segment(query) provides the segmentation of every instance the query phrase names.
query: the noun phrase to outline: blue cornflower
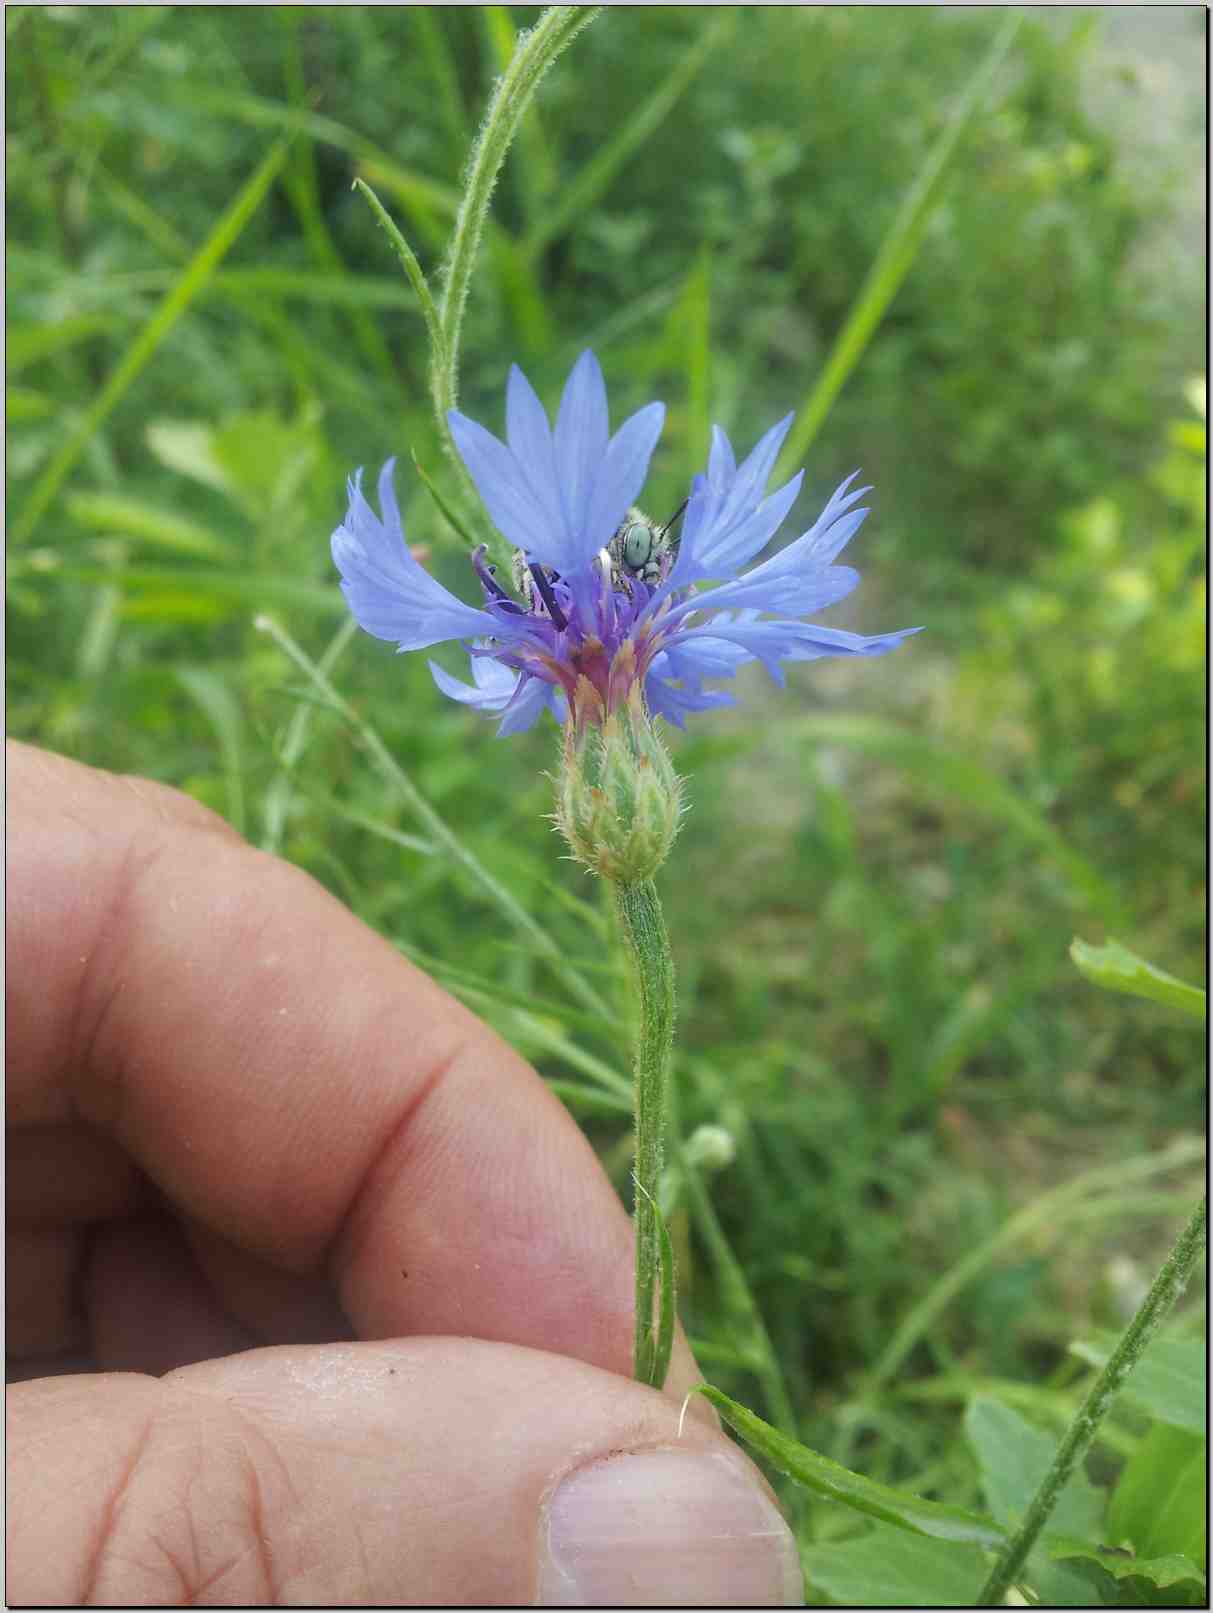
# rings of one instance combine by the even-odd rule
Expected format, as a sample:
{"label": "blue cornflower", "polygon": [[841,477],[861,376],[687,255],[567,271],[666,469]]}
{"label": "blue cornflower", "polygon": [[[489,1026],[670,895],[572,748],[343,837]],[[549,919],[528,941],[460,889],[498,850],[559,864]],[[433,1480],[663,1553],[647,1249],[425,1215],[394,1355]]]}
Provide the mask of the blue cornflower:
{"label": "blue cornflower", "polygon": [[478,607],[460,601],[425,571],[407,547],[393,488],[393,459],[379,475],[377,518],[361,491],[361,471],[350,480],[348,512],[331,543],[349,605],[363,629],[408,651],[456,639],[470,651],[473,684],[464,684],[430,661],[438,688],[460,702],[500,716],[499,735],[526,730],[546,707],[577,730],[600,723],[642,692],[647,709],[682,727],[686,714],[734,702],[729,692],[705,687],[705,680],[732,678],[739,666],[756,659],[782,685],[782,662],[886,653],[916,628],[868,638],[801,619],[846,597],[860,580],[854,569],[833,563],[867,514],[853,475],[839,486],[812,527],[764,562],[744,569],[770,542],[799,493],[803,472],[767,497],[764,490],[793,417],[771,428],[739,467],[725,432],[714,427],[707,471],[694,479],[677,538],[634,509],[664,420],[664,405],[651,402],[610,435],[605,385],[597,359],[587,349],[568,376],[554,429],[529,381],[514,365],[507,387],[507,445],[455,410],[448,417],[454,440],[495,525],[517,551],[511,594],[479,549],[472,558],[483,596]]}

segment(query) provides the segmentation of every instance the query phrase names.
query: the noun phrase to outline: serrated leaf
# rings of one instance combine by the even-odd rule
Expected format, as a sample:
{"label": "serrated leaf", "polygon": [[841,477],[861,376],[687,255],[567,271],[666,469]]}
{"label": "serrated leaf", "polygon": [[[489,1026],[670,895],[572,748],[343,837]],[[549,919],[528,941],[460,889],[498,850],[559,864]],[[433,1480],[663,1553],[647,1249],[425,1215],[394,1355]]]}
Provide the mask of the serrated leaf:
{"label": "serrated leaf", "polygon": [[1201,1019],[1206,1017],[1206,992],[1178,979],[1144,960],[1111,938],[1101,947],[1094,947],[1076,937],[1070,947],[1071,958],[1086,978],[1104,989],[1160,1002]]}
{"label": "serrated leaf", "polygon": [[[1145,1409],[1157,1420],[1204,1437],[1207,1426],[1207,1386],[1203,1340],[1162,1336],[1154,1339],[1136,1364],[1121,1393]],[[1101,1334],[1089,1340],[1071,1342],[1070,1351],[1093,1366],[1103,1368],[1117,1342],[1114,1336]]]}
{"label": "serrated leaf", "polygon": [[694,1392],[703,1394],[735,1430],[777,1470],[818,1494],[910,1533],[942,1540],[994,1547],[1004,1543],[1004,1531],[992,1520],[959,1508],[925,1500],[861,1476],[791,1439],[710,1385],[699,1385]]}
{"label": "serrated leaf", "polygon": [[807,1577],[812,1588],[826,1593],[834,1603],[847,1606],[904,1606],[919,1607],[972,1606],[986,1568],[982,1552],[976,1546],[917,1536],[886,1524],[877,1524],[860,1536],[838,1545],[810,1546],[805,1553]]}
{"label": "serrated leaf", "polygon": [[1138,1555],[1148,1558],[1182,1554],[1203,1566],[1206,1560],[1206,1441],[1196,1435],[1158,1421],[1149,1430],[1122,1471],[1109,1504],[1104,1536],[1116,1544],[1129,1544]]}

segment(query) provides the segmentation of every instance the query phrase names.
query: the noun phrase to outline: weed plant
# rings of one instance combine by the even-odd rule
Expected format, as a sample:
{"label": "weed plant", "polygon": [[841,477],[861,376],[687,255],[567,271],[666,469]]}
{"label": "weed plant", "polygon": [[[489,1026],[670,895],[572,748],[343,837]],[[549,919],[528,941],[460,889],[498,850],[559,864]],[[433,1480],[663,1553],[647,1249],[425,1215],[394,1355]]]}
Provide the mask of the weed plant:
{"label": "weed plant", "polygon": [[[998,1513],[995,1449],[1056,1439],[1077,1407],[1093,1361],[1069,1347],[1122,1327],[1197,1193],[1203,1120],[1199,1039],[1171,1009],[1094,992],[1067,960],[1071,937],[1116,935],[1180,978],[1199,978],[1204,953],[1204,389],[1193,370],[1201,308],[1185,287],[1154,283],[1147,245],[1170,201],[1129,182],[1114,139],[1084,109],[1083,76],[1098,66],[1098,15],[1028,16],[908,237],[902,273],[808,443],[805,510],[859,463],[877,491],[863,546],[866,620],[925,621],[930,630],[891,661],[795,670],[788,693],[743,678],[742,705],[673,740],[693,801],[664,892],[680,978],[677,1131],[725,1127],[733,1160],[687,1186],[671,1215],[685,1323],[709,1380],[816,1449],[903,1490]],[[464,514],[431,414],[421,310],[353,177],[372,185],[430,271],[449,236],[470,138],[531,8],[23,8],[9,8],[9,731],[91,762],[176,783],[315,877],[494,1023],[553,1080],[626,1194],[630,1167],[624,1047],[552,966],[561,955],[610,1003],[625,1000],[605,905],[550,835],[551,724],[507,743],[438,694],[424,665],[350,633],[327,551],[347,471],[400,453],[406,526],[437,576],[466,596],[466,547],[431,499],[409,455]],[[514,359],[549,400],[584,345],[604,360],[617,417],[660,395],[670,412],[652,474],[654,508],[675,508],[718,420],[748,444],[771,418],[805,403],[991,43],[991,15],[895,8],[609,8],[558,62],[525,116],[493,204],[463,327],[460,407],[489,417]],[[459,856],[368,758],[357,730],[253,623],[265,611],[284,624],[459,842]],[[800,1520],[814,1599],[855,1600],[854,1513],[818,1504]],[[1082,1480],[1106,1487],[1143,1447],[1149,1396],[1113,1407]],[[882,1523],[881,1548],[927,1605],[972,1596]],[[479,863],[550,939],[546,953],[474,874]],[[1091,1583],[1054,1564],[1046,1599],[1081,1601]],[[1169,1330],[1180,1344],[1202,1325],[1194,1294]],[[1145,1595],[1105,1568],[1100,1594]]]}

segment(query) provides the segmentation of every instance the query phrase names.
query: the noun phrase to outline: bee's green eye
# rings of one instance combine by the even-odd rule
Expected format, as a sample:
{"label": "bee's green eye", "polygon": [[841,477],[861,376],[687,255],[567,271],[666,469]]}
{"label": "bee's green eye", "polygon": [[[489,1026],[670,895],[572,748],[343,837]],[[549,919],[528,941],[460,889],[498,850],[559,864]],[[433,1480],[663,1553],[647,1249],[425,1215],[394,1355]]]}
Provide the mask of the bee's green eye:
{"label": "bee's green eye", "polygon": [[655,546],[655,535],[649,527],[635,522],[627,528],[623,536],[622,545],[622,557],[625,565],[634,572],[640,571],[650,560]]}

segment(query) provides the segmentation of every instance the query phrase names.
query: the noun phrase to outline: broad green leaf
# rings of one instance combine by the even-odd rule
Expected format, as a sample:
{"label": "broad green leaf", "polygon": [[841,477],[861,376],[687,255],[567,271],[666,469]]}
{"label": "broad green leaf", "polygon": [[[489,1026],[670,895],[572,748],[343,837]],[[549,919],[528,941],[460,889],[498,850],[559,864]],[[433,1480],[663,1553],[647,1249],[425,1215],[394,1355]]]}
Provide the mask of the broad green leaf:
{"label": "broad green leaf", "polygon": [[[1154,1339],[1134,1367],[1121,1392],[1160,1421],[1204,1437],[1207,1429],[1207,1380],[1203,1339],[1163,1336]],[[1099,1334],[1092,1339],[1070,1343],[1070,1352],[1099,1369],[1105,1365],[1117,1341],[1114,1335]]]}
{"label": "broad green leaf", "polygon": [[[978,1460],[986,1502],[999,1523],[1010,1529],[1020,1522],[1040,1484],[1057,1449],[1057,1437],[1036,1428],[1017,1413],[993,1398],[978,1396],[971,1401],[965,1416],[965,1432]],[[1046,1529],[1081,1538],[1098,1536],[1104,1497],[1080,1471],[1075,1473],[1063,1490]]]}
{"label": "broad green leaf", "polygon": [[1087,979],[1105,989],[1160,1002],[1201,1019],[1206,1017],[1206,992],[1183,982],[1142,959],[1115,940],[1110,939],[1101,947],[1094,947],[1076,937],[1070,947],[1071,958]]}
{"label": "broad green leaf", "polygon": [[1003,1530],[992,1520],[962,1509],[922,1499],[861,1476],[779,1432],[712,1386],[699,1384],[693,1392],[702,1393],[734,1429],[779,1471],[816,1493],[909,1532],[941,1540],[995,1547],[1004,1543]]}
{"label": "broad green leaf", "polygon": [[979,1547],[917,1536],[885,1524],[877,1524],[860,1536],[837,1545],[810,1546],[805,1551],[806,1575],[811,1587],[828,1595],[833,1603],[848,1606],[902,1606],[919,1607],[972,1606],[985,1571],[985,1561]]}
{"label": "broad green leaf", "polygon": [[1144,1557],[1109,1547],[1097,1547],[1064,1538],[1050,1542],[1049,1555],[1055,1560],[1071,1562],[1081,1569],[1089,1565],[1097,1565],[1093,1577],[1098,1585],[1101,1575],[1109,1575],[1118,1585],[1117,1605],[1130,1606],[1206,1606],[1207,1579],[1197,1564],[1188,1557],[1178,1553],[1155,1557]]}
{"label": "broad green leaf", "polygon": [[1121,1473],[1109,1505],[1104,1535],[1116,1545],[1129,1544],[1138,1555],[1150,1558],[1184,1554],[1203,1566],[1206,1560],[1206,1440],[1158,1421],[1150,1428]]}

